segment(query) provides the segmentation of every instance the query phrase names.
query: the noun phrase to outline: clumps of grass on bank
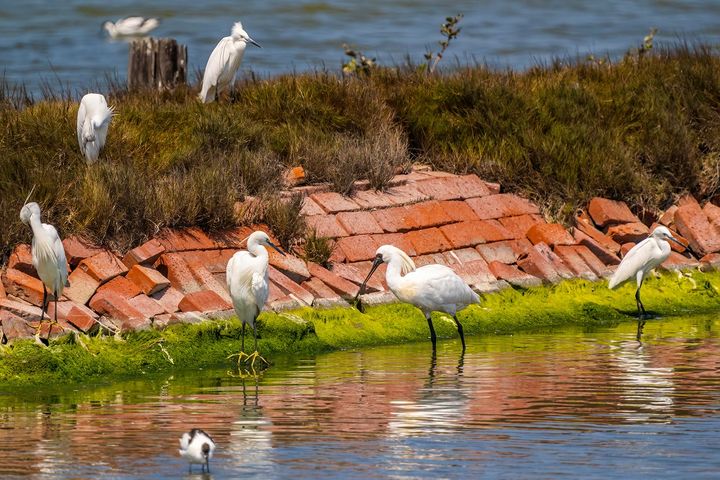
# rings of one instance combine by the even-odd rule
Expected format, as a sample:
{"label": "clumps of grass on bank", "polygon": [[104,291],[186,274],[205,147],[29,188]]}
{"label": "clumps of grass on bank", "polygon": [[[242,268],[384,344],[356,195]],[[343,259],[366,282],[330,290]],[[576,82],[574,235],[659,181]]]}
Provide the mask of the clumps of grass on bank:
{"label": "clumps of grass on bank", "polygon": [[[129,333],[121,338],[76,336],[54,340],[47,349],[39,347],[29,340],[0,348],[0,385],[22,385],[52,382],[75,382],[135,375],[177,369],[227,365],[229,369],[234,364],[226,357],[239,351],[241,325],[236,319],[192,324],[178,324],[161,331],[152,330]],[[484,296],[480,305],[468,307],[459,314],[467,335],[487,335],[549,330],[569,326],[578,326],[587,329],[612,326],[635,319],[634,287],[630,284],[612,292],[603,284],[577,280],[550,287],[539,287],[524,291],[508,289],[499,293]],[[406,303],[367,308],[367,315],[347,307],[325,310],[304,309],[280,314],[264,312],[258,319],[259,349],[269,359],[289,354],[311,354],[338,349],[409,342],[429,342],[427,322],[418,310]],[[688,276],[669,273],[659,278],[649,277],[643,289],[645,304],[652,313],[661,317],[717,312],[720,308],[720,273],[694,273]],[[457,339],[457,331],[453,321],[447,315],[435,314],[434,323],[438,337]],[[468,348],[473,349],[471,337]]]}
{"label": "clumps of grass on bank", "polygon": [[475,64],[430,76],[425,69],[409,66],[386,68],[375,66],[371,75],[346,75],[321,72],[240,81],[231,96],[211,105],[198,104],[191,88],[162,93],[126,91],[116,87],[105,93],[116,111],[100,164],[87,167],[79,151],[75,134],[76,102],[48,92],[48,100],[33,101],[22,88],[3,85],[0,101],[0,209],[2,255],[6,257],[13,245],[29,238],[16,216],[27,193],[37,183],[34,199],[41,202],[47,219],[58,227],[62,236],[77,232],[122,250],[155,233],[158,228],[194,225],[210,230],[228,227],[244,220],[233,215],[235,202],[247,196],[275,195],[282,187],[282,169],[302,164],[310,181],[328,181],[340,193],[350,193],[354,180],[368,180],[371,188],[383,188],[394,173],[416,159],[456,173],[472,172],[502,184],[504,189],[528,195],[556,218],[564,219],[595,195],[621,199],[649,212],[667,206],[677,194],[689,191],[706,200],[720,191],[718,169],[720,154],[720,58],[710,47],[681,44],[668,48],[658,48],[614,62],[574,61],[535,67],[523,72],[497,71]]}

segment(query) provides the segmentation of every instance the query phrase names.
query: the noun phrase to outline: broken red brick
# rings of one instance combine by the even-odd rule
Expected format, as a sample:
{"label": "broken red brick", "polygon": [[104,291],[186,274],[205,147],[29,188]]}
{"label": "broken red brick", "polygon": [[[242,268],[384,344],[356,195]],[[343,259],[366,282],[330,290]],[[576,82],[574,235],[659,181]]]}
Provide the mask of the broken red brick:
{"label": "broken red brick", "polygon": [[516,216],[528,214],[539,214],[539,208],[534,204],[528,200],[513,194],[497,194],[476,198],[471,198],[466,201],[474,211],[478,217],[483,220],[496,219],[504,217]]}
{"label": "broken red brick", "polygon": [[313,294],[309,292],[275,268],[271,266],[269,268],[269,276],[270,280],[277,284],[283,291],[286,294],[297,299],[301,303],[308,306],[311,306],[314,299]]}
{"label": "broken red brick", "polygon": [[8,259],[8,268],[17,270],[34,277],[38,279],[38,275],[32,263],[32,259],[31,246],[26,244],[18,244],[16,246]]}
{"label": "broken red brick", "polygon": [[115,255],[108,251],[104,251],[81,261],[77,268],[85,272],[102,284],[120,275],[127,273],[128,269]]}
{"label": "broken red brick", "polygon": [[446,252],[442,254],[445,259],[445,264],[450,266],[457,264],[463,264],[474,261],[479,260],[485,260],[478,251],[472,248],[463,248],[461,249],[453,250]]}
{"label": "broken red brick", "polygon": [[378,246],[385,245],[392,245],[402,250],[411,257],[417,255],[411,243],[407,241],[404,235],[400,233],[385,233],[387,234],[372,235],[372,239]]}
{"label": "broken red brick", "polygon": [[635,242],[627,242],[629,243],[624,243],[621,247],[620,255],[624,258],[627,254],[636,244]]}
{"label": "broken red brick", "polygon": [[371,213],[364,211],[359,211],[355,212],[343,212],[339,213],[335,216],[338,222],[349,235],[374,234],[383,233],[383,230],[376,221]]}
{"label": "broken red brick", "polygon": [[415,203],[429,199],[429,197],[418,190],[415,184],[403,184],[387,189],[388,198],[396,205],[401,205]]}
{"label": "broken red brick", "polygon": [[376,221],[384,231],[390,233],[403,232],[413,228],[412,217],[411,212],[408,207],[394,207],[371,212]]}
{"label": "broken red brick", "polygon": [[703,212],[705,213],[708,220],[715,230],[720,236],[720,207],[717,206],[710,202],[707,202],[703,208]]}
{"label": "broken red brick", "polygon": [[179,304],[185,295],[181,292],[172,286],[151,295],[151,297],[159,302],[163,307],[167,313],[176,313],[179,309]]}
{"label": "broken red brick", "polygon": [[668,270],[679,270],[692,269],[697,268],[701,263],[693,258],[689,258],[677,252],[671,251],[670,256],[659,266],[662,268]]}
{"label": "broken red brick", "polygon": [[141,329],[149,327],[151,322],[138,310],[130,304],[128,300],[111,291],[98,293],[91,299],[90,306],[98,313],[106,316],[114,320],[123,331]]}
{"label": "broken red brick", "polygon": [[195,311],[206,312],[231,309],[232,305],[215,292],[210,290],[202,290],[196,292],[188,293],[179,304],[180,311],[185,312]]}
{"label": "broken red brick", "polygon": [[301,209],[300,214],[304,216],[323,215],[325,214],[325,211],[313,200],[309,196],[305,196],[303,200],[303,205]]}
{"label": "broken red brick", "polygon": [[304,170],[302,166],[297,166],[287,170],[285,173],[285,183],[291,186],[297,185],[301,183],[305,180],[306,175]]}
{"label": "broken red brick", "polygon": [[373,259],[376,251],[379,246],[375,242],[370,235],[358,235],[360,236],[346,237],[339,240],[338,239],[337,248],[341,250],[349,262],[355,262]]}
{"label": "broken red brick", "polygon": [[704,256],[700,259],[700,269],[705,272],[715,270],[720,270],[720,253],[712,253]]}
{"label": "broken red brick", "polygon": [[588,208],[588,212],[597,226],[603,228],[613,225],[627,223],[640,223],[640,220],[635,216],[624,202],[598,197],[594,197],[590,202]]}
{"label": "broken red brick", "polygon": [[168,279],[155,269],[135,264],[125,277],[139,287],[145,295],[150,295],[166,288],[170,285],[170,280]]}
{"label": "broken red brick", "polygon": [[[606,265],[618,265],[620,261],[619,257],[613,252],[606,248],[594,239],[590,237],[579,229],[576,228],[574,232],[574,237],[577,243],[585,246]],[[619,253],[621,245],[617,244],[617,252]]]}
{"label": "broken red brick", "polygon": [[566,279],[574,278],[574,273],[570,269],[557,254],[555,254],[552,250],[547,244],[541,242],[533,246],[533,249],[537,250],[547,258],[553,265],[560,276]]}
{"label": "broken red brick", "polygon": [[200,229],[195,227],[177,230],[171,229],[166,229],[160,232],[156,239],[164,249],[166,253],[170,253],[193,250],[201,250],[217,248],[219,245]]}
{"label": "broken red brick", "polygon": [[29,304],[25,302],[13,300],[7,298],[5,299],[0,299],[0,308],[7,310],[20,317],[26,320],[39,320],[41,315],[41,310],[40,308]]}
{"label": "broken red brick", "polygon": [[495,261],[506,264],[511,264],[516,263],[517,259],[528,252],[532,245],[527,239],[520,239],[516,240],[509,240],[489,243],[478,245],[475,248],[488,263]]}
{"label": "broken red brick", "polygon": [[340,299],[340,296],[334,291],[317,278],[312,278],[304,282],[301,285],[304,289],[310,292],[318,299]]}
{"label": "broken red brick", "polygon": [[[345,279],[350,281],[359,286],[360,286],[366,277],[370,270],[372,262],[359,262],[352,264],[337,264],[333,266],[332,272]],[[379,268],[374,275],[368,280],[366,292],[372,292],[385,290],[382,283],[383,273]]]}
{"label": "broken red brick", "polygon": [[525,257],[518,259],[517,264],[520,269],[529,274],[539,278],[546,282],[553,283],[557,283],[562,280],[562,278],[555,268],[552,262],[535,249],[531,249]]}
{"label": "broken red brick", "polygon": [[129,304],[139,311],[146,318],[153,318],[158,315],[165,314],[166,310],[162,304],[156,300],[144,294],[140,294],[128,300]]}
{"label": "broken red brick", "polygon": [[349,281],[313,262],[308,262],[308,268],[313,277],[316,277],[342,297],[345,298],[353,297],[358,293],[359,287],[353,283]]}
{"label": "broken red brick", "polygon": [[[438,228],[429,228],[425,229],[412,231],[405,234],[407,240],[412,244],[415,251],[420,255],[429,253],[440,252],[448,250],[453,246]],[[374,253],[371,257],[363,259],[364,260],[374,257]],[[467,245],[460,245],[461,247]]]}
{"label": "broken red brick", "polygon": [[185,261],[189,265],[199,264],[203,266],[212,273],[225,273],[227,268],[227,263],[238,250],[238,249],[225,248],[223,249],[208,250],[185,252],[180,252],[180,254]]}
{"label": "broken red brick", "polygon": [[461,177],[445,177],[433,178],[426,180],[417,181],[414,186],[423,194],[431,198],[438,200],[457,200],[465,198],[480,197],[490,193],[484,182],[474,175],[468,175]]}
{"label": "broken red brick", "polygon": [[338,221],[335,215],[313,215],[315,216],[306,217],[306,222],[309,228],[315,230],[316,235],[323,237],[336,238],[348,236],[348,232],[344,229]]}
{"label": "broken red brick", "polygon": [[[6,293],[22,299],[36,306],[42,306],[44,287],[42,281],[18,270],[9,268],[5,273],[3,277],[3,281]],[[48,292],[49,299],[53,292]]]}
{"label": "broken red brick", "polygon": [[453,222],[464,221],[471,221],[478,220],[478,218],[474,211],[466,202],[457,200],[459,201],[442,201],[438,203],[442,209],[443,209]]}
{"label": "broken red brick", "polygon": [[170,280],[171,285],[183,293],[189,293],[201,290],[201,287],[193,274],[191,269],[180,253],[164,253],[159,257],[154,266],[161,274]]}
{"label": "broken red brick", "polygon": [[598,277],[607,277],[612,271],[585,245],[576,245],[572,247]]}
{"label": "broken red brick", "polygon": [[229,303],[231,302],[231,298],[229,294],[229,288],[226,281],[226,275],[219,275],[222,280],[220,280],[211,272],[202,265],[194,262],[192,265],[189,265],[191,271],[201,290],[208,290],[212,291]]}
{"label": "broken red brick", "polygon": [[126,253],[122,260],[123,264],[128,268],[132,268],[135,264],[152,264],[165,252],[165,248],[157,239],[152,239]]}
{"label": "broken red brick", "polygon": [[460,194],[462,198],[466,199],[471,198],[489,195],[492,193],[499,193],[497,192],[492,192],[487,183],[474,174],[463,175],[455,177],[455,187]]}
{"label": "broken red brick", "polygon": [[115,294],[123,298],[128,299],[133,297],[141,293],[140,287],[123,276],[118,276],[98,288],[96,293],[111,291]]}
{"label": "broken red brick", "polygon": [[98,315],[89,313],[89,309],[83,306],[77,305],[73,305],[65,317],[65,320],[83,333],[89,334],[96,330],[99,326],[96,317]]}
{"label": "broken red brick", "polygon": [[[479,221],[462,222],[446,225],[440,228],[441,231],[449,241],[453,248],[471,247],[479,244],[497,241],[512,239],[514,236],[497,221],[489,221],[477,220]],[[417,252],[420,253],[431,253],[429,252]]]}
{"label": "broken red brick", "polygon": [[640,222],[628,223],[616,225],[609,227],[606,234],[614,241],[620,244],[631,242],[637,243],[647,238],[650,232],[647,226]]}
{"label": "broken red brick", "polygon": [[83,260],[104,251],[102,248],[94,244],[88,240],[74,235],[64,239],[62,242],[68,263],[74,268]]}
{"label": "broken red brick", "polygon": [[482,283],[493,282],[496,280],[495,276],[491,273],[486,262],[482,259],[472,261],[461,264],[456,264],[452,265],[452,269],[469,285],[473,285]]}
{"label": "broken red brick", "polygon": [[620,244],[616,242],[611,238],[595,228],[593,223],[589,219],[585,219],[581,217],[576,217],[576,229],[582,231],[585,235],[593,240],[607,250],[616,255],[620,250]]}
{"label": "broken red brick", "polygon": [[497,279],[506,281],[512,285],[521,288],[529,288],[538,286],[542,284],[542,280],[535,276],[529,274],[520,270],[515,266],[506,264],[496,261],[491,261],[488,265],[490,271]]}
{"label": "broken red brick", "polygon": [[720,236],[717,231],[710,223],[704,211],[696,204],[689,203],[678,208],[675,215],[675,224],[679,233],[688,240],[693,251],[702,256],[720,251]]}
{"label": "broken red brick", "polygon": [[538,223],[529,228],[526,234],[527,238],[534,244],[543,242],[552,247],[555,247],[561,245],[573,245],[575,242],[573,238],[562,225],[555,223]]}
{"label": "broken red brick", "polygon": [[65,288],[62,294],[69,299],[79,304],[86,304],[95,293],[100,285],[100,282],[80,268],[77,268],[71,272],[68,278],[70,286]]}
{"label": "broken red brick", "polygon": [[698,202],[693,195],[688,193],[680,197],[677,202],[678,207],[683,207],[681,206],[689,205],[693,207],[699,207],[699,203]]}
{"label": "broken red brick", "polygon": [[594,281],[598,281],[598,276],[585,261],[574,246],[558,245],[554,251],[563,261],[574,274],[576,276],[587,280]]}
{"label": "broken red brick", "polygon": [[542,216],[535,214],[527,214],[523,215],[499,218],[498,220],[503,227],[510,231],[514,239],[527,239],[526,234],[531,227],[537,224],[544,224],[545,220]]}
{"label": "broken red brick", "polygon": [[674,225],[674,215],[677,210],[678,206],[672,205],[664,212],[660,216],[657,222],[669,228]]}
{"label": "broken red brick", "polygon": [[297,283],[299,283],[311,277],[305,261],[289,253],[283,255],[271,248],[268,248],[269,264],[276,268]]}
{"label": "broken red brick", "polygon": [[23,319],[9,311],[5,310],[0,310],[0,342],[9,344],[19,339],[30,338],[34,335],[34,329]]}
{"label": "broken red brick", "polygon": [[360,209],[359,205],[347,197],[335,192],[325,192],[312,194],[310,198],[320,206],[326,213],[330,213],[332,214],[344,211],[354,211]]}
{"label": "broken red brick", "polygon": [[357,191],[353,196],[353,200],[363,209],[368,209],[385,208],[398,205],[397,201],[391,193],[372,190],[365,190],[363,191]]}
{"label": "broken red brick", "polygon": [[443,206],[438,202],[434,201],[418,203],[407,207],[408,216],[406,220],[410,229],[417,229],[433,227],[450,223],[454,220],[448,214]]}

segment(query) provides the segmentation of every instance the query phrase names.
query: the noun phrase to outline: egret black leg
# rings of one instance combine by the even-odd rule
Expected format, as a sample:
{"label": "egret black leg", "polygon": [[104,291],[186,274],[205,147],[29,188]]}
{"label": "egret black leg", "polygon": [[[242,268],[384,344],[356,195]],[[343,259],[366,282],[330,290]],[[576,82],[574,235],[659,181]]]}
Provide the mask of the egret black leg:
{"label": "egret black leg", "polygon": [[456,315],[454,315],[453,318],[455,322],[461,339],[463,351],[465,350],[466,346],[464,336],[463,328],[461,324]]}
{"label": "egret black leg", "polygon": [[209,460],[206,460],[206,471],[209,475],[210,472],[209,467]]}
{"label": "egret black leg", "polygon": [[241,352],[244,352],[244,344],[245,332],[246,324],[243,320],[242,326],[241,343]]}
{"label": "egret black leg", "polygon": [[54,313],[54,324],[57,324],[57,314],[58,294],[56,290],[54,293],[55,312]]}
{"label": "egret black leg", "polygon": [[256,352],[258,351],[257,344],[257,335],[256,328],[256,324],[254,321],[253,326],[254,344],[254,351]]}
{"label": "egret black leg", "polygon": [[192,472],[192,463],[189,463],[189,467],[188,472],[190,475]]}
{"label": "egret black leg", "polygon": [[635,296],[638,310],[638,315],[640,319],[644,319],[646,316],[646,312],[640,298],[640,287],[637,288]]}
{"label": "egret black leg", "polygon": [[427,313],[426,316],[430,332],[430,336],[432,344],[433,350],[437,349],[436,348],[436,333],[432,322],[431,315],[430,313]]}
{"label": "egret black leg", "polygon": [[39,341],[41,331],[42,323],[44,319],[44,315],[46,311],[47,297],[47,290],[45,285],[43,283],[43,296],[41,308],[41,315],[40,320],[37,327],[35,337],[36,335],[36,341]]}

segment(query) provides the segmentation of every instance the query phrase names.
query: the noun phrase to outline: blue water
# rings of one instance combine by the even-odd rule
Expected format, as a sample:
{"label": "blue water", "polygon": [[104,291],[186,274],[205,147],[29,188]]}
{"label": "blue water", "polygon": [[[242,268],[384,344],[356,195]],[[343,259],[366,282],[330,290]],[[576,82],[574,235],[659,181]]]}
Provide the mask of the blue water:
{"label": "blue water", "polygon": [[324,68],[337,71],[343,60],[342,43],[351,44],[385,64],[402,63],[407,55],[420,62],[427,48],[436,49],[440,39],[439,26],[446,16],[461,12],[465,14],[460,35],[451,47],[444,63],[476,61],[502,67],[522,68],[558,57],[573,57],[587,54],[620,56],[631,47],[638,46],[651,27],[659,28],[655,43],[674,42],[681,38],[717,44],[720,39],[720,2],[714,0],[462,0],[449,3],[426,0],[365,0],[361,2],[342,0],[276,0],[156,0],[152,2],[137,0],[22,0],[1,0],[0,8],[0,68],[11,82],[27,84],[31,91],[38,92],[43,82],[80,92],[103,82],[107,74],[124,79],[127,65],[127,43],[109,41],[101,32],[101,22],[131,15],[158,16],[163,23],[152,35],[175,38],[189,47],[190,80],[204,65],[217,40],[229,33],[233,21],[240,19],[251,36],[262,45],[263,49],[249,48],[242,69],[245,74],[251,70],[262,76]]}

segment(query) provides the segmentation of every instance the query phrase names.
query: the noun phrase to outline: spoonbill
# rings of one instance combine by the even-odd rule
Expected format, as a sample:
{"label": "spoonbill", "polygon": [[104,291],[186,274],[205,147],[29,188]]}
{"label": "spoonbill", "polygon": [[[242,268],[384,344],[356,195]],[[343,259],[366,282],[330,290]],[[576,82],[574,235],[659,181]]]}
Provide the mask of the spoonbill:
{"label": "spoonbill", "polygon": [[646,312],[640,298],[640,290],[644,279],[649,272],[667,259],[671,251],[671,247],[668,241],[672,241],[686,248],[689,248],[671,235],[670,230],[664,226],[658,226],[647,238],[636,245],[624,256],[620,264],[610,280],[608,286],[613,289],[631,278],[635,278],[637,287],[635,297],[638,311],[638,315],[641,320],[645,318]]}
{"label": "spoonbill", "polygon": [[81,152],[85,155],[87,162],[92,163],[98,160],[100,150],[104,147],[110,122],[114,113],[112,108],[108,106],[105,98],[102,94],[92,93],[87,93],[81,100],[77,116],[77,136]]}
{"label": "spoonbill", "polygon": [[133,37],[144,36],[159,26],[159,20],[156,18],[146,18],[139,16],[131,16],[125,18],[119,19],[115,22],[107,21],[103,23],[103,27],[108,33],[110,37],[114,39],[124,37]]}
{"label": "spoonbill", "polygon": [[[253,366],[258,357],[267,363],[259,354],[257,347],[257,335],[255,321],[262,309],[267,299],[269,291],[268,270],[269,257],[265,246],[269,246],[284,256],[285,254],[273,243],[264,231],[256,231],[248,237],[247,246],[247,251],[237,251],[228,262],[226,272],[226,280],[235,311],[242,324],[242,338],[241,351],[238,355],[238,364],[246,356]],[[253,330],[255,351],[248,356],[244,351],[245,324],[250,324]]]}
{"label": "spoonbill", "polygon": [[206,470],[209,474],[209,461],[212,457],[216,447],[215,443],[209,435],[201,429],[194,428],[183,434],[179,441],[180,445],[179,454],[189,462],[189,472],[191,473],[193,464],[201,464],[203,474]]}
{"label": "spoonbill", "polygon": [[198,98],[204,103],[209,103],[218,98],[219,94],[226,90],[233,80],[242,60],[247,42],[261,48],[247,33],[243,28],[241,22],[237,22],[232,26],[231,35],[221,39],[210,55],[203,76],[202,88]]}
{"label": "spoonbill", "polygon": [[471,304],[479,303],[479,296],[449,267],[438,264],[427,265],[416,269],[413,261],[407,254],[398,248],[391,245],[383,245],[377,249],[375,258],[370,271],[361,286],[355,301],[363,293],[367,282],[375,271],[383,262],[387,263],[386,282],[393,293],[400,301],[412,304],[421,310],[427,320],[430,331],[432,346],[436,349],[436,335],[431,317],[431,312],[438,311],[446,313],[452,316],[456,324],[464,351],[465,343],[463,328],[455,313]]}
{"label": "spoonbill", "polygon": [[53,324],[57,324],[57,302],[68,282],[67,262],[62,242],[56,230],[52,225],[41,222],[41,213],[39,205],[35,202],[24,204],[20,213],[20,218],[23,223],[30,226],[33,234],[31,250],[32,262],[43,285],[43,296],[40,321],[37,328],[35,337],[37,342],[40,343],[40,333],[41,327],[48,302],[48,289],[52,294],[55,301],[55,316]]}

